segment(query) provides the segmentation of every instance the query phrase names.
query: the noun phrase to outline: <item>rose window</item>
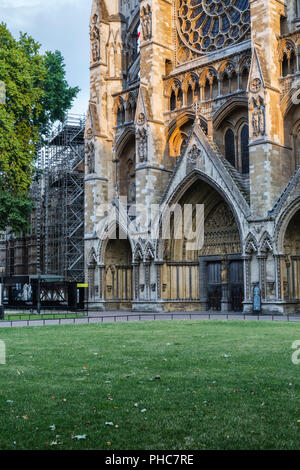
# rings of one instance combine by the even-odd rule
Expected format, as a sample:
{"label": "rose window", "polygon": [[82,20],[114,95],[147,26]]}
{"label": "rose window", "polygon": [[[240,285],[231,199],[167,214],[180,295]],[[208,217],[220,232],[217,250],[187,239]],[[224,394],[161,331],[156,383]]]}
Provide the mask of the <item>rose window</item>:
{"label": "rose window", "polygon": [[200,53],[211,52],[233,44],[241,40],[247,33],[250,29],[250,19],[249,0],[177,0],[178,13],[177,16],[177,30],[184,44],[194,51]]}

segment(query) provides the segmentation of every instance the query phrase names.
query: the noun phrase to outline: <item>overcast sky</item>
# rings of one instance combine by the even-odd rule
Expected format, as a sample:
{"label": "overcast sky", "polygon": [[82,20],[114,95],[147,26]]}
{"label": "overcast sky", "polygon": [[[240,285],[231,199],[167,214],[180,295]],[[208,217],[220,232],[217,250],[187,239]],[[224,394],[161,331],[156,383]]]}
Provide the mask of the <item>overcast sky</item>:
{"label": "overcast sky", "polygon": [[0,0],[0,22],[5,22],[13,35],[17,37],[20,31],[26,32],[42,45],[42,50],[61,50],[66,63],[67,79],[71,86],[79,86],[81,90],[73,106],[71,112],[81,114],[85,114],[87,110],[89,95],[89,20],[92,0]]}

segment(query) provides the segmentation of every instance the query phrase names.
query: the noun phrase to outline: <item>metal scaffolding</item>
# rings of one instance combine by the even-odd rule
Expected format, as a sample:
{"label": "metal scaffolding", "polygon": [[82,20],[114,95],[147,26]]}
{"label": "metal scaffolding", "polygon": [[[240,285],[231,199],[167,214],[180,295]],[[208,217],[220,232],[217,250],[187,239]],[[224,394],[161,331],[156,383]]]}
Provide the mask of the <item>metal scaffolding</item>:
{"label": "metal scaffolding", "polygon": [[76,115],[68,115],[63,123],[59,124],[52,132],[45,147],[40,152],[38,165],[42,172],[42,178],[40,184],[41,200],[43,200],[43,243],[43,259],[44,274],[61,275],[67,280],[81,282],[84,278],[84,162],[85,158],[84,149],[84,139],[85,117]]}

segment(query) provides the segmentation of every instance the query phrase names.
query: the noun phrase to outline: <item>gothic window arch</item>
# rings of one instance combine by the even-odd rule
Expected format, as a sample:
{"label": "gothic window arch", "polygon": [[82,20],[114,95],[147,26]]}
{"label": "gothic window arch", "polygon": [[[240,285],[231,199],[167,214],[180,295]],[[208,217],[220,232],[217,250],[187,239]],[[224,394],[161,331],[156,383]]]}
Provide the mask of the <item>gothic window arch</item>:
{"label": "gothic window arch", "polygon": [[288,75],[296,73],[297,69],[297,63],[294,43],[291,41],[285,41],[283,44],[282,56],[281,61],[281,73],[283,77],[287,76]]}
{"label": "gothic window arch", "polygon": [[234,71],[232,72],[231,81],[231,87],[230,92],[232,93],[238,90],[238,77],[236,72]]}
{"label": "gothic window arch", "polygon": [[236,165],[236,161],[235,142],[236,142],[234,133],[232,129],[228,128],[225,133],[225,139],[224,137],[225,143],[224,141],[225,147],[225,157],[233,167],[234,166]]}
{"label": "gothic window arch", "polygon": [[225,95],[229,93],[230,92],[229,81],[229,77],[227,73],[225,72],[223,76],[222,85],[222,94]]}
{"label": "gothic window arch", "polygon": [[188,85],[187,94],[187,105],[189,106],[193,104],[193,89],[191,84]]}
{"label": "gothic window arch", "polygon": [[244,67],[241,73],[241,81],[240,79],[241,87],[244,91],[245,90],[247,89],[249,77],[249,69],[246,67]]}
{"label": "gothic window arch", "polygon": [[244,124],[241,129],[240,136],[240,144],[241,164],[241,172],[244,174],[249,174],[249,128],[248,124]]}
{"label": "gothic window arch", "polygon": [[181,108],[183,105],[183,94],[182,89],[180,86],[177,91],[177,108]]}
{"label": "gothic window arch", "polygon": [[124,124],[125,120],[125,110],[123,102],[120,102],[117,109],[117,126]]}
{"label": "gothic window arch", "polygon": [[207,78],[205,82],[204,95],[205,100],[210,100],[211,98],[211,88],[209,79]]}
{"label": "gothic window arch", "polygon": [[194,97],[196,97],[196,101],[200,101],[201,98],[200,93],[200,87],[198,81],[196,81],[194,89]]}
{"label": "gothic window arch", "polygon": [[176,109],[176,94],[174,90],[172,90],[170,98],[170,110],[172,111]]}
{"label": "gothic window arch", "polygon": [[284,77],[288,75],[289,66],[288,62],[288,58],[286,53],[283,54],[282,67],[282,76]]}

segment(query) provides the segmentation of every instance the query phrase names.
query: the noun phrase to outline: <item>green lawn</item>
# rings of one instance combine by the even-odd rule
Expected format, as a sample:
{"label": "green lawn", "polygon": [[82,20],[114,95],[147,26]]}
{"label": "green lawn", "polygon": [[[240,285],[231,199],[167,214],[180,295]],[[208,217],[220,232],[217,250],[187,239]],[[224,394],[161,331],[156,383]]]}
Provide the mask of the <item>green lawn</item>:
{"label": "green lawn", "polygon": [[207,449],[300,449],[300,365],[294,365],[291,360],[293,342],[300,339],[300,325],[294,323],[226,321],[147,321],[141,322],[0,329],[0,339],[6,342],[8,364],[0,366],[0,449],[166,449],[170,450]]}

